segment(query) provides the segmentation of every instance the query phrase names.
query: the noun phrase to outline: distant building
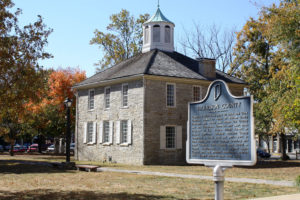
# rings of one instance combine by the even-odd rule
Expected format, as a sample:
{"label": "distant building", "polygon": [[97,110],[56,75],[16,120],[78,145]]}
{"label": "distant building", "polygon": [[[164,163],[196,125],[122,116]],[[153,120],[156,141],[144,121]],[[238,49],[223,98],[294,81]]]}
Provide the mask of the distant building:
{"label": "distant building", "polygon": [[217,79],[221,79],[228,83],[231,91],[234,95],[242,95],[245,84],[242,80],[235,78],[215,69],[215,60],[203,58],[193,59],[174,51],[174,30],[175,24],[166,18],[158,7],[156,14],[143,24],[143,44],[142,53],[94,75],[74,86],[77,92],[76,133],[76,149],[75,158],[81,160],[110,161],[114,162],[140,165],[147,164],[176,164],[185,163],[188,109],[188,102],[201,100],[204,96],[210,83]]}

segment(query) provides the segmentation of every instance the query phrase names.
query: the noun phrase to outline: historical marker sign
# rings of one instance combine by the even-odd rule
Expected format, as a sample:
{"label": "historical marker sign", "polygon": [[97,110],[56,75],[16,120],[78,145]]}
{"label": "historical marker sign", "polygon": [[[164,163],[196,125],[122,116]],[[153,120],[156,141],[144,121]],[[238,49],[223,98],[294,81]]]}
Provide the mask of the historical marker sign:
{"label": "historical marker sign", "polygon": [[187,163],[203,164],[211,166],[219,165],[223,166],[244,165],[254,165],[256,162],[256,155],[254,134],[252,97],[247,96],[237,97],[232,95],[229,90],[227,84],[223,81],[217,80],[210,85],[206,96],[202,101],[198,102],[189,103],[188,126],[187,155]]}

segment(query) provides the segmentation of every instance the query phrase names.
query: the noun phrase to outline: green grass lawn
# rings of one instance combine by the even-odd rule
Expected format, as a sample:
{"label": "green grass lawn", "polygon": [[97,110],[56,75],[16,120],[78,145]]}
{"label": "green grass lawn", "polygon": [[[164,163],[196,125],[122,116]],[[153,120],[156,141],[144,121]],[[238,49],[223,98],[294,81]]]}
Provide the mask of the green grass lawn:
{"label": "green grass lawn", "polygon": [[[64,157],[58,156],[49,156],[39,155],[31,156],[17,155],[13,157],[0,155],[0,199],[83,199],[81,200],[90,199],[214,199],[214,183],[210,181],[194,179],[175,178],[121,173],[107,172],[90,173],[72,170],[60,170],[52,167],[26,164],[18,162],[20,160],[50,162],[60,162],[64,160]],[[237,183],[225,182],[225,199],[243,199],[296,193],[300,191],[294,187],[284,187],[260,184]],[[151,171],[174,172],[186,174],[212,175],[212,169],[199,166],[133,166],[105,164],[94,162],[90,164],[98,164],[102,166],[126,169],[135,169]],[[254,177],[264,178],[266,174],[261,174],[261,170],[266,170],[266,168],[259,168],[258,170],[250,168],[234,168],[226,171],[226,177],[233,176],[236,172],[239,177],[249,177],[249,174]],[[281,168],[276,168],[272,179],[281,179],[274,176],[279,173],[280,169],[284,169],[283,174],[288,167],[284,166]],[[272,176],[267,174],[266,176]]]}

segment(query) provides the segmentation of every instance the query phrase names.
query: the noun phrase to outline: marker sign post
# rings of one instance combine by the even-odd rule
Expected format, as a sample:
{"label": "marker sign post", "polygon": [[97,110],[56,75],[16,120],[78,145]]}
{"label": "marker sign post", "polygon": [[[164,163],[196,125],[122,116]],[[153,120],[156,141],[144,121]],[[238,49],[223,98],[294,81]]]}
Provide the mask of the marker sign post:
{"label": "marker sign post", "polygon": [[215,192],[215,199],[223,199],[224,174],[224,170],[229,167],[242,165],[243,166],[250,166],[256,164],[256,156],[254,132],[253,107],[253,103],[252,96],[244,96],[238,97],[231,94],[226,83],[221,80],[217,80],[210,85],[205,98],[199,102],[189,103],[187,144],[186,157],[188,163],[199,164],[203,164],[210,167],[214,167]]}

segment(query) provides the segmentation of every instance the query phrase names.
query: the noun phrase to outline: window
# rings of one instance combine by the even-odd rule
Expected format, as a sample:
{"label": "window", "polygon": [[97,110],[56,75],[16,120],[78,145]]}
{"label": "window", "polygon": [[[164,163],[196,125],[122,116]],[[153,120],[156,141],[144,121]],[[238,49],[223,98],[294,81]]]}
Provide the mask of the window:
{"label": "window", "polygon": [[85,122],[84,125],[84,138],[83,136],[84,141],[83,142],[85,143],[92,144],[96,143],[96,122]]}
{"label": "window", "polygon": [[160,149],[182,149],[182,126],[168,125],[164,126],[160,126]]}
{"label": "window", "polygon": [[193,86],[193,101],[200,101],[201,99],[201,90],[200,86]]}
{"label": "window", "polygon": [[127,107],[128,105],[128,84],[123,84],[122,87],[122,105],[123,107]]}
{"label": "window", "polygon": [[170,43],[171,39],[170,41],[170,27],[169,26],[165,26],[165,43]]}
{"label": "window", "polygon": [[106,87],[105,90],[105,109],[109,109],[110,107],[110,87]]}
{"label": "window", "polygon": [[154,25],[153,30],[153,42],[160,42],[160,26],[158,25]]}
{"label": "window", "polygon": [[175,107],[175,84],[167,84],[166,93],[167,93],[166,98],[166,102],[168,107]]}
{"label": "window", "polygon": [[119,144],[126,146],[129,146],[127,145],[131,144],[132,136],[132,130],[131,120],[121,120],[116,122],[116,132],[117,130],[116,139],[116,143]]}
{"label": "window", "polygon": [[113,121],[101,121],[99,125],[99,143],[103,143],[103,145],[111,145],[113,142]]}
{"label": "window", "polygon": [[149,26],[146,26],[145,29],[145,44],[149,43]]}
{"label": "window", "polygon": [[94,95],[95,93],[93,89],[91,90],[89,90],[89,94],[88,98],[89,96],[88,103],[88,109],[90,110],[94,109]]}
{"label": "window", "polygon": [[176,137],[175,131],[175,127],[167,126],[166,129],[166,148],[175,148],[175,135]]}
{"label": "window", "polygon": [[109,143],[109,140],[110,136],[109,138],[110,134],[110,126],[109,121],[104,121],[103,124],[103,142],[105,143]]}
{"label": "window", "polygon": [[121,123],[121,143],[127,143],[128,141],[128,121],[126,120],[122,120]]}

